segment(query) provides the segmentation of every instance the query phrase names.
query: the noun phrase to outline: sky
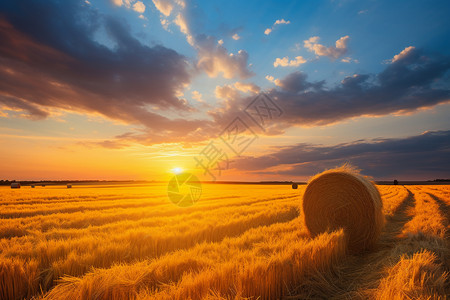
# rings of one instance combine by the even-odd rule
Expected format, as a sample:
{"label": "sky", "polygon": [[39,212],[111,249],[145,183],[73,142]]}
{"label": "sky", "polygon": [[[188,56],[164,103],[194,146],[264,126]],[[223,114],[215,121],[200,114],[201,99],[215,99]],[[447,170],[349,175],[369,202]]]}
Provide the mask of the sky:
{"label": "sky", "polygon": [[175,170],[196,174],[200,180],[278,181],[304,180],[321,171],[346,163],[354,164],[364,174],[379,180],[426,180],[450,177],[450,7],[449,1],[379,1],[375,0],[275,1],[101,0],[67,0],[63,1],[5,0],[0,2],[0,178],[12,180],[170,180]]}

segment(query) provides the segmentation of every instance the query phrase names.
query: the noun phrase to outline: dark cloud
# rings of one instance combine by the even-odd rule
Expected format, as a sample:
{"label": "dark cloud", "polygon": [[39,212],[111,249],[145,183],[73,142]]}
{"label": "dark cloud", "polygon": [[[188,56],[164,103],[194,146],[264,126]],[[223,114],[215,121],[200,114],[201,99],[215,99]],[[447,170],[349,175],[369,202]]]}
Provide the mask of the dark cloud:
{"label": "dark cloud", "polygon": [[[360,141],[332,146],[325,146],[302,143],[288,147],[281,147],[271,154],[258,157],[244,157],[236,159],[235,166],[240,171],[250,171],[255,173],[288,176],[309,176],[344,163],[349,162],[362,169],[363,173],[379,179],[399,178],[412,180],[442,178],[450,178],[450,131],[436,131],[434,132],[427,132],[417,136],[399,139],[379,139],[368,141]],[[274,167],[282,167],[282,171],[276,171]],[[266,170],[272,167],[274,171]]]}
{"label": "dark cloud", "polygon": [[272,98],[277,99],[280,105],[285,111],[283,119],[287,126],[298,125],[325,125],[333,123],[349,118],[365,115],[378,116],[393,113],[409,112],[421,108],[433,106],[450,100],[450,87],[448,83],[444,83],[446,74],[450,68],[450,58],[436,55],[426,55],[419,50],[414,49],[401,59],[389,64],[379,75],[358,74],[344,79],[339,85],[329,89],[325,88],[323,82],[312,83],[308,82],[305,74],[298,72],[289,75],[278,83],[281,88],[272,90],[269,94]]}
{"label": "dark cloud", "polygon": [[283,79],[276,83],[282,88],[282,89],[289,92],[296,93],[312,88],[319,90],[321,89],[324,83],[324,81],[313,83],[307,81],[307,76],[304,72],[296,71],[288,75]]}
{"label": "dark cloud", "polygon": [[[357,74],[347,77],[339,84],[331,88],[327,87],[324,81],[314,82],[309,81],[305,73],[296,71],[279,80],[274,81],[278,87],[267,92],[268,96],[275,100],[284,112],[283,116],[272,125],[279,129],[295,126],[316,126],[332,124],[350,118],[362,116],[380,116],[395,113],[409,113],[421,108],[430,107],[450,101],[450,86],[449,82],[450,58],[434,54],[427,54],[410,46],[409,51],[404,51],[378,75],[364,74]],[[227,112],[224,112],[221,108],[210,111],[210,115],[214,116],[216,120],[220,118],[231,119],[234,114],[251,101],[251,97],[235,97],[235,99],[226,99]]]}
{"label": "dark cloud", "polygon": [[[0,2],[0,10],[3,14],[0,18],[0,102],[7,107],[24,109],[31,118],[43,118],[48,115],[47,108],[54,107],[75,111],[99,113],[107,117],[133,124],[143,125],[148,133],[161,138],[168,135],[172,137],[184,136],[204,125],[204,121],[195,120],[171,119],[157,112],[153,109],[171,114],[193,110],[184,99],[180,99],[175,94],[190,82],[189,65],[185,57],[172,50],[159,45],[151,47],[143,44],[130,34],[125,22],[99,13],[81,1],[33,1],[15,0]],[[107,47],[97,41],[102,33],[112,46]]]}
{"label": "dark cloud", "polygon": [[23,116],[33,120],[39,120],[44,119],[48,117],[49,113],[41,109],[37,106],[33,104],[23,100],[6,96],[0,95],[0,103],[1,103],[11,110],[22,111],[28,112],[25,114],[23,114]]}

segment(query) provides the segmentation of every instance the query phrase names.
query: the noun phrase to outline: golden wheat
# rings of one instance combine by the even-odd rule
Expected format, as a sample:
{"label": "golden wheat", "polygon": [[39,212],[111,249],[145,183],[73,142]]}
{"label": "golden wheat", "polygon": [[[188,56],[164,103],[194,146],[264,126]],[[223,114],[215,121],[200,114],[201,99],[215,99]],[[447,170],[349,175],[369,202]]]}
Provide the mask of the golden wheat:
{"label": "golden wheat", "polygon": [[160,184],[136,185],[76,186],[71,189],[54,187],[14,190],[0,188],[0,299],[42,298],[50,299],[270,299],[315,297],[320,298],[443,298],[448,292],[449,249],[448,242],[450,190],[447,186],[377,186],[383,201],[383,212],[386,216],[386,226],[381,234],[379,246],[367,253],[357,256],[346,254],[346,234],[339,230],[311,238],[302,223],[301,199],[306,187],[300,184],[298,191],[289,186],[205,184],[201,200],[192,207],[180,208],[171,204],[166,197],[166,186]]}

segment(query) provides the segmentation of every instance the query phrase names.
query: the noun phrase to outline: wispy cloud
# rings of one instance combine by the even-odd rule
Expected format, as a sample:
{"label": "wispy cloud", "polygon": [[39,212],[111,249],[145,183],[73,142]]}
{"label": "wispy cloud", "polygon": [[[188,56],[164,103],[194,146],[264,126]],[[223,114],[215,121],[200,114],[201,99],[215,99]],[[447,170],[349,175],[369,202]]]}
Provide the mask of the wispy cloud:
{"label": "wispy cloud", "polygon": [[275,28],[277,26],[283,24],[290,24],[290,21],[287,21],[283,19],[279,19],[281,20],[276,20],[272,26],[266,29],[265,28],[264,34],[267,35],[271,34],[271,33]]}

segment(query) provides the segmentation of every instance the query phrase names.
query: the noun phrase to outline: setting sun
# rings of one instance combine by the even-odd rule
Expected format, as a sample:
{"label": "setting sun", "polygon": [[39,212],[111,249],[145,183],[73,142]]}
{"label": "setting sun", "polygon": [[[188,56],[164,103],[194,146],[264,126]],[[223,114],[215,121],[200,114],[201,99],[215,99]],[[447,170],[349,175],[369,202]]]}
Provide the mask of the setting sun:
{"label": "setting sun", "polygon": [[183,169],[179,167],[176,167],[171,170],[174,174],[181,174],[183,171]]}

